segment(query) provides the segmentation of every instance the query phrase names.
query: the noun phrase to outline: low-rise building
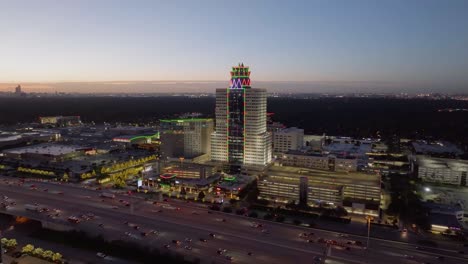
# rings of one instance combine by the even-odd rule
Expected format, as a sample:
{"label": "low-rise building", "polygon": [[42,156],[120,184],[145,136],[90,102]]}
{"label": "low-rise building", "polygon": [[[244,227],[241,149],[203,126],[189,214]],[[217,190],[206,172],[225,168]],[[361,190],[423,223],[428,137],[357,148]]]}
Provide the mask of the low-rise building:
{"label": "low-rise building", "polygon": [[211,143],[210,138],[213,131],[213,119],[205,118],[180,118],[178,119],[166,119],[160,120],[161,132],[161,154],[162,158],[176,158],[180,157],[191,158],[206,154],[210,157],[211,149]]}
{"label": "low-rise building", "polygon": [[285,153],[291,150],[296,150],[300,149],[303,145],[304,135],[304,130],[294,127],[287,128],[274,132],[273,133],[273,149],[274,153]]}
{"label": "low-rise building", "polygon": [[300,151],[290,151],[287,153],[282,155],[278,160],[279,164],[282,166],[286,166],[307,168],[316,169],[336,171],[346,171],[348,172],[357,171],[357,165],[358,167],[357,159],[353,157],[338,157],[334,155],[326,155],[318,153],[307,153]]}
{"label": "low-rise building", "polygon": [[462,186],[468,186],[467,180],[468,170],[468,161],[464,160],[451,159],[441,158],[437,158],[426,156],[421,155],[416,157],[416,166],[412,168],[417,168],[417,174],[419,178],[426,182],[429,182],[446,184]]}
{"label": "low-rise building", "polygon": [[8,149],[1,152],[8,158],[24,159],[28,159],[49,160],[58,161],[84,154],[89,149],[84,149],[79,146],[69,145],[55,144],[45,143],[41,144],[10,149]]}
{"label": "low-rise building", "polygon": [[284,167],[274,166],[269,169],[265,178],[259,180],[258,185],[260,193],[257,198],[279,203],[299,203],[306,204],[310,206],[317,206],[322,204],[335,205],[335,206],[342,205],[350,212],[375,215],[378,215],[381,196],[380,176],[376,174],[334,172],[291,167]]}
{"label": "low-rise building", "polygon": [[212,176],[216,173],[216,169],[214,166],[197,164],[195,163],[187,163],[182,161],[180,162],[171,162],[161,169],[162,174],[173,175],[179,179],[204,179],[208,178]]}
{"label": "low-rise building", "polygon": [[80,125],[81,121],[80,116],[47,116],[43,117],[39,117],[39,120],[40,124],[48,125],[61,126],[73,126]]}
{"label": "low-rise building", "polygon": [[444,141],[436,141],[419,140],[411,142],[412,149],[414,154],[419,155],[439,156],[442,157],[456,157],[464,153],[458,146],[450,142]]}

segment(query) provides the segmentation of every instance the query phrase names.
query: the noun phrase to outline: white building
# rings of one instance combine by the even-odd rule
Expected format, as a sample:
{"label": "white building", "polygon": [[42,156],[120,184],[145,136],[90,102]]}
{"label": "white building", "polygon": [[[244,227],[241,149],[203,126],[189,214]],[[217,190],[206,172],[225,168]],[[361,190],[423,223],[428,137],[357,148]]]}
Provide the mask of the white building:
{"label": "white building", "polygon": [[216,130],[212,135],[212,160],[225,163],[263,166],[271,162],[271,133],[267,132],[267,94],[265,89],[255,89],[250,87],[250,73],[249,68],[242,65],[233,67],[231,73],[231,86],[227,89],[216,89],[216,108],[215,112],[216,118]]}
{"label": "white building", "polygon": [[181,118],[179,119],[168,119],[160,120],[162,133],[161,136],[161,150],[164,157],[182,157],[191,158],[206,154],[210,156],[211,148],[211,142],[210,137],[213,131],[213,120],[208,118]]}
{"label": "white building", "polygon": [[289,203],[293,202],[306,204],[310,206],[318,206],[321,204],[332,204],[336,206],[340,205],[345,207],[350,212],[361,214],[369,214],[377,217],[381,198],[380,176],[377,174],[371,174],[355,172],[351,173],[311,170],[307,170],[303,168],[271,166],[268,170],[267,174],[268,176],[258,181],[259,194],[258,198],[278,203]]}
{"label": "white building", "polygon": [[296,150],[300,149],[303,145],[304,141],[304,130],[294,127],[286,128],[279,131],[273,133],[273,147],[274,153],[285,153],[290,150]]}
{"label": "white building", "polygon": [[416,162],[418,166],[418,177],[427,182],[431,182],[464,186],[468,186],[467,182],[468,166],[468,161],[462,160],[439,158],[435,158],[427,156],[416,156]]}
{"label": "white building", "polygon": [[279,164],[282,166],[286,166],[308,168],[326,170],[335,171],[352,172],[357,171],[358,167],[358,160],[353,157],[337,157],[334,155],[310,154],[297,151],[290,151],[287,153],[282,155],[279,160]]}

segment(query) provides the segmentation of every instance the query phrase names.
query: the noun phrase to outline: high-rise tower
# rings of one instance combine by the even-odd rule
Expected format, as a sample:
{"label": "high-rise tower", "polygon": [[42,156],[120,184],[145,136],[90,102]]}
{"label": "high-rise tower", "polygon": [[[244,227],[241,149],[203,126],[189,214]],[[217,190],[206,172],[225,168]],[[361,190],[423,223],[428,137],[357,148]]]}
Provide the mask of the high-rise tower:
{"label": "high-rise tower", "polygon": [[212,135],[212,160],[217,161],[226,162],[230,164],[265,165],[271,161],[271,135],[267,130],[266,124],[267,96],[265,89],[255,89],[250,87],[250,68],[240,64],[231,68],[231,79],[229,89],[216,89],[216,130]]}

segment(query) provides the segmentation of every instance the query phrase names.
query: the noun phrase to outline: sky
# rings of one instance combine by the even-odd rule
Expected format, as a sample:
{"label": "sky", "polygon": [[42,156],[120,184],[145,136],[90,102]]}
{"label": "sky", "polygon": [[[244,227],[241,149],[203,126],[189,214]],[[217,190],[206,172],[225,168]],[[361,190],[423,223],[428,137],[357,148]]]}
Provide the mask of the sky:
{"label": "sky", "polygon": [[0,90],[11,90],[19,82],[25,90],[34,91],[90,92],[140,92],[209,91],[214,87],[228,87],[230,67],[241,62],[251,67],[252,86],[287,92],[431,92],[468,93],[468,0],[390,0],[386,1],[364,0],[281,1],[271,0],[190,0],[152,1],[134,0],[130,1],[108,0],[29,0],[0,0]]}

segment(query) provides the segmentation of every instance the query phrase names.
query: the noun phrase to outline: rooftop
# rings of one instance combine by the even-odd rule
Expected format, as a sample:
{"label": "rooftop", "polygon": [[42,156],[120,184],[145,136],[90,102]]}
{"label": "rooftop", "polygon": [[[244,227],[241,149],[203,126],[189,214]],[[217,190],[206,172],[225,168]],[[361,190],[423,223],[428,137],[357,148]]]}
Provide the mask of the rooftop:
{"label": "rooftop", "polygon": [[290,128],[285,128],[275,133],[278,134],[295,133],[299,132],[300,134],[300,132],[304,133],[304,129],[300,129],[296,127],[288,127]]}
{"label": "rooftop", "polygon": [[65,155],[77,151],[82,148],[79,146],[67,145],[53,144],[45,143],[47,144],[42,144],[24,147],[16,148],[5,150],[2,152],[9,154],[36,154],[56,156]]}
{"label": "rooftop", "polygon": [[463,153],[463,151],[454,144],[450,142],[444,141],[431,141],[419,140],[411,143],[414,149],[417,154],[425,154],[434,153],[438,154],[447,153],[452,153],[458,155],[464,154]]}
{"label": "rooftop", "polygon": [[356,172],[349,172],[351,173],[330,171],[312,169],[306,168],[308,169],[294,167],[280,166],[272,166],[268,171],[268,175],[278,178],[278,177],[283,179],[286,181],[291,181],[287,179],[295,178],[299,179],[301,176],[305,176],[309,178],[309,181],[321,182],[325,184],[331,183],[335,184],[352,185],[366,185],[372,187],[380,186],[380,179],[379,175],[375,174],[371,174]]}
{"label": "rooftop", "polygon": [[213,119],[211,118],[180,118],[176,119],[161,119],[160,122],[169,123],[175,123],[194,122],[202,122],[213,121]]}
{"label": "rooftop", "polygon": [[438,169],[436,168],[444,169],[442,168],[449,169],[456,171],[468,171],[468,160],[449,159],[445,158],[436,158],[428,156],[418,155],[417,157],[418,165],[421,167],[431,168]]}

